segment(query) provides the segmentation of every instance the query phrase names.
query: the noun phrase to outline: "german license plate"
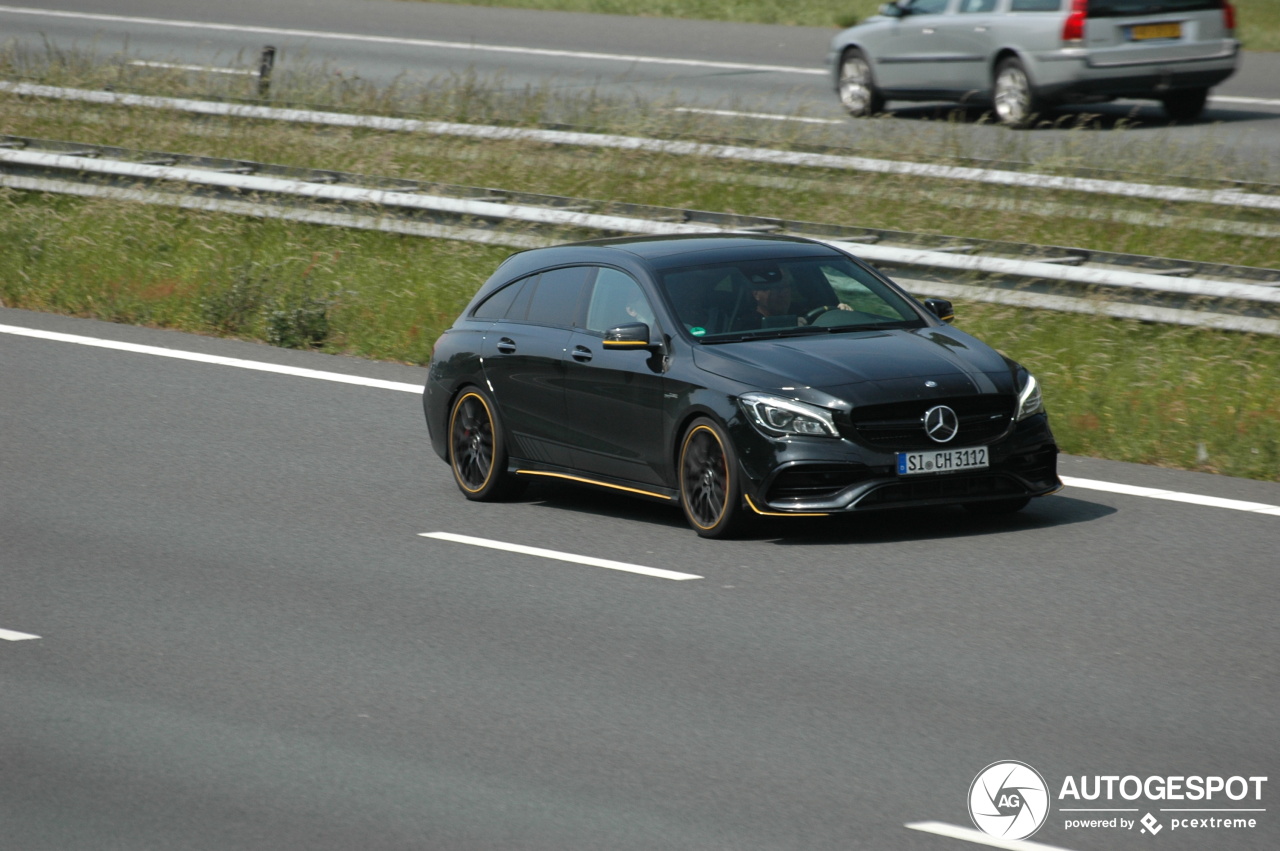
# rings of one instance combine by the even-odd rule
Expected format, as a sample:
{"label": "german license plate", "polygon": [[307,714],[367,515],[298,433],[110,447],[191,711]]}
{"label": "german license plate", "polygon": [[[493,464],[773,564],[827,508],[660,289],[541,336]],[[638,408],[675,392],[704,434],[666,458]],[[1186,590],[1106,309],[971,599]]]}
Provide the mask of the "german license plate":
{"label": "german license plate", "polygon": [[1181,38],[1181,23],[1177,22],[1152,24],[1136,25],[1130,28],[1130,39],[1135,41],[1159,39],[1176,39]]}
{"label": "german license plate", "polygon": [[917,452],[897,452],[897,471],[899,475],[908,475],[949,472],[987,468],[989,464],[987,447],[975,447]]}

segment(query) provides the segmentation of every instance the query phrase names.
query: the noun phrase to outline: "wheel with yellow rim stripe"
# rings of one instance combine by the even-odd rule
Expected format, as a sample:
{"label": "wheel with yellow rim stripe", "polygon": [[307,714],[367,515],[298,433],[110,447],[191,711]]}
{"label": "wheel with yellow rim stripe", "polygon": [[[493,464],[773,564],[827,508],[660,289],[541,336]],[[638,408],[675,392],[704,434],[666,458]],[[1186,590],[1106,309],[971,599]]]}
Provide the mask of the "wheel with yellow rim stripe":
{"label": "wheel with yellow rim stripe", "polygon": [[731,442],[721,426],[710,418],[700,418],[691,424],[682,441],[679,459],[679,480],[680,502],[689,523],[700,536],[711,538],[730,537],[740,528],[743,515],[737,459]]}
{"label": "wheel with yellow rim stripe", "polygon": [[507,456],[503,434],[496,408],[491,398],[479,388],[469,387],[458,394],[451,411],[449,425],[449,461],[458,487],[468,499],[483,501],[495,500],[512,495],[522,485],[507,470]]}

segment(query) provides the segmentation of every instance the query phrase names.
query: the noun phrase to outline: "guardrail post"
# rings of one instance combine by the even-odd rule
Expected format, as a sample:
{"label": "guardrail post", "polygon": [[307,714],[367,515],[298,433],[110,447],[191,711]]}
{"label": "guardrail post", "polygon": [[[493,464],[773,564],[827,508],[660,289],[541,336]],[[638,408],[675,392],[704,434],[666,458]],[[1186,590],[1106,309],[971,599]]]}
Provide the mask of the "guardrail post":
{"label": "guardrail post", "polygon": [[276,47],[268,45],[264,47],[261,56],[258,74],[258,96],[265,99],[269,92],[276,51]]}

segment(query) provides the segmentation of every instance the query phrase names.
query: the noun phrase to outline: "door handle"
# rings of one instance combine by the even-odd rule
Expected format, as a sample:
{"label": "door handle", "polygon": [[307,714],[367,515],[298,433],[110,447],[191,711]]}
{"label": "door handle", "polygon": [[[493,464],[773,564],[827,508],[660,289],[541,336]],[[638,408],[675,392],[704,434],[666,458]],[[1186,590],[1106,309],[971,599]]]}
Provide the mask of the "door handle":
{"label": "door handle", "polygon": [[574,348],[572,353],[572,357],[579,362],[589,362],[593,357],[593,352],[584,346],[579,345]]}
{"label": "door handle", "polygon": [[937,31],[931,27],[926,27],[922,29],[922,34],[933,34]]}
{"label": "door handle", "polygon": [[975,32],[984,33],[988,31],[988,27],[984,26],[975,26]]}
{"label": "door handle", "polygon": [[502,338],[497,344],[497,350],[502,353],[509,354],[516,352],[517,347],[514,341],[509,338]]}

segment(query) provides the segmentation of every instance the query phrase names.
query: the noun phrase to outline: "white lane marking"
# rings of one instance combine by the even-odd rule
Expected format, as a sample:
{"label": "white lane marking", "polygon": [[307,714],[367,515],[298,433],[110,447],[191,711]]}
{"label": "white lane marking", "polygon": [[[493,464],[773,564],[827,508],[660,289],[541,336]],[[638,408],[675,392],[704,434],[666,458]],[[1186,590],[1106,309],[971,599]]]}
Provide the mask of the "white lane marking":
{"label": "white lane marking", "polygon": [[1072,177],[957,166],[944,166],[843,155],[823,154],[606,134],[439,122],[238,104],[77,89],[0,81],[0,91],[26,96],[49,97],[113,105],[171,109],[193,113],[377,129],[387,131],[416,132],[505,141],[532,140],[553,144],[608,148],[802,167],[862,171],[1058,191],[1082,192],[1161,200],[1280,210],[1280,198],[1232,189],[1217,190]]}
{"label": "white lane marking", "polygon": [[[418,385],[240,359],[177,350],[0,324],[0,333],[115,350],[294,376],[374,388],[421,394],[424,388]],[[1065,486],[1192,504],[1280,517],[1280,506],[1215,497],[1197,495],[1117,483],[1063,476],[1062,480]],[[702,578],[681,574],[681,578]],[[569,560],[587,558],[575,557]]]}
{"label": "white lane marking", "polygon": [[1280,99],[1274,99],[1251,97],[1217,95],[1210,95],[1210,101],[1219,102],[1252,105],[1260,105],[1280,107]]}
{"label": "white lane marking", "polygon": [[257,76],[259,72],[251,70],[221,67],[168,63],[156,61],[131,60],[126,63],[128,66],[192,71],[236,75]]}
{"label": "white lane marking", "polygon": [[19,641],[24,640],[39,639],[41,636],[8,630],[4,629],[0,629],[0,639],[11,641]]}
{"label": "white lane marking", "polygon": [[827,76],[829,72],[825,69],[793,66],[759,65],[744,63],[535,48],[385,36],[378,36],[287,28],[279,28],[91,13],[46,10],[24,7],[0,6],[0,13],[18,14],[117,23],[293,37],[483,52],[584,59],[627,63],[708,68],[721,70],[788,73],[793,74]]}
{"label": "white lane marking", "polygon": [[1012,840],[999,838],[973,829],[959,827],[939,822],[917,822],[904,824],[908,828],[985,845],[1010,851],[1069,851],[1059,846],[1055,846],[1023,840]]}
{"label": "white lane marking", "polygon": [[1095,490],[1119,494],[1186,503],[1200,506],[1220,508],[1276,516],[1280,516],[1280,506],[1267,504],[1184,493],[1160,489],[1071,477],[1061,476],[1063,483],[1069,487]]}
{"label": "white lane marking", "polygon": [[731,110],[682,107],[672,108],[672,112],[701,114],[725,117],[736,117],[766,120],[789,121],[804,123],[832,125],[842,125],[848,123],[844,120],[834,119],[827,119],[788,115],[737,111]]}
{"label": "white lane marking", "polygon": [[701,576],[586,556],[462,535],[443,532],[419,533],[424,537],[550,559],[680,581],[703,578]]}
{"label": "white lane marking", "polygon": [[159,347],[127,343],[103,339],[4,325],[0,325],[0,333],[136,353],[166,357],[183,360],[335,382],[419,394],[423,392],[423,386],[330,372],[184,351]]}

